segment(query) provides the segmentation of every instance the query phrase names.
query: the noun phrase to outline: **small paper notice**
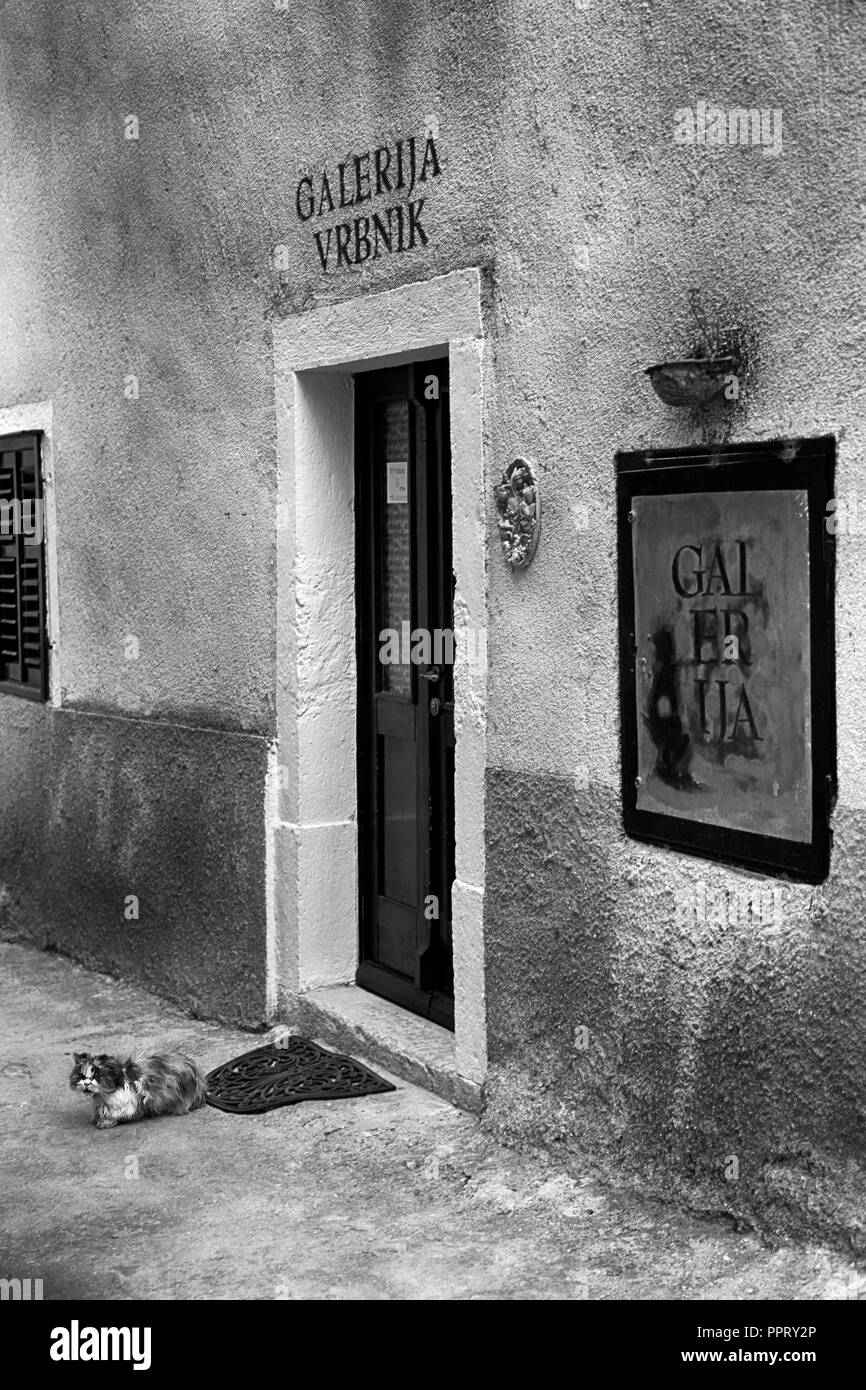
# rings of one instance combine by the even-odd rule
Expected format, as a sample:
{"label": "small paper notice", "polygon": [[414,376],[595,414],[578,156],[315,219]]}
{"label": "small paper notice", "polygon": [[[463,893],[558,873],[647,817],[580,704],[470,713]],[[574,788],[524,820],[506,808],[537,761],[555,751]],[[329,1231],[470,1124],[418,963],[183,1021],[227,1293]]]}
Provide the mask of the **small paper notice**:
{"label": "small paper notice", "polygon": [[387,504],[408,504],[408,461],[387,461]]}

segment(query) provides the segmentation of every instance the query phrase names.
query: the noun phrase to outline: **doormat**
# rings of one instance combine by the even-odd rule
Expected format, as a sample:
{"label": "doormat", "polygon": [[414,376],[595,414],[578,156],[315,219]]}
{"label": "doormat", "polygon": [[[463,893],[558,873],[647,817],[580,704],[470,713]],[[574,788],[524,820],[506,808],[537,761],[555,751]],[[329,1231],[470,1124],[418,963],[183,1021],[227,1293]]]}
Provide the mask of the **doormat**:
{"label": "doormat", "polygon": [[291,1036],[280,1042],[255,1049],[214,1069],[206,1078],[208,1104],[229,1113],[254,1114],[307,1100],[341,1099],[394,1091],[396,1087],[353,1059],[333,1053],[306,1039]]}

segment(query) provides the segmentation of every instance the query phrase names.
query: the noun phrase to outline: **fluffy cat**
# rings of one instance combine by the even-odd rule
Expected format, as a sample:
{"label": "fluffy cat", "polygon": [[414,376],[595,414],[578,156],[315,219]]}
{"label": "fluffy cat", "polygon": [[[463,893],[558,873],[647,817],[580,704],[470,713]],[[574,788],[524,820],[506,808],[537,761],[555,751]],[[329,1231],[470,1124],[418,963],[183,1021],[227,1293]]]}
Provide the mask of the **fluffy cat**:
{"label": "fluffy cat", "polygon": [[106,1129],[148,1117],[169,1114],[185,1114],[204,1105],[206,1098],[206,1082],[196,1064],[183,1055],[167,1053],[124,1062],[105,1054],[74,1053],[74,1063],[69,1082],[72,1089],[93,1099],[91,1122],[97,1129]]}

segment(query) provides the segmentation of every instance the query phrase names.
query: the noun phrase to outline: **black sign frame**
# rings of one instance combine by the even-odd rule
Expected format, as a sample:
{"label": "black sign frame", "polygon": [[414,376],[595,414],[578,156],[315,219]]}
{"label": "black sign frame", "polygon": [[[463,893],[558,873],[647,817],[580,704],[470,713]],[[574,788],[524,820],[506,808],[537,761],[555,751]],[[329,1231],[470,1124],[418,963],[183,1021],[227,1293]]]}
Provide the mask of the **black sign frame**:
{"label": "black sign frame", "polygon": [[[832,435],[818,438],[616,453],[620,654],[621,759],[624,832],[632,838],[714,860],[733,862],[757,871],[812,883],[823,882],[830,871],[831,816],[836,796],[835,625],[834,620],[835,544],[827,524],[828,504],[834,496],[836,441]],[[637,653],[631,499],[639,495],[793,489],[808,492],[810,677],[812,748],[812,791],[811,840],[805,843],[706,823],[638,808],[638,708],[636,682]]]}

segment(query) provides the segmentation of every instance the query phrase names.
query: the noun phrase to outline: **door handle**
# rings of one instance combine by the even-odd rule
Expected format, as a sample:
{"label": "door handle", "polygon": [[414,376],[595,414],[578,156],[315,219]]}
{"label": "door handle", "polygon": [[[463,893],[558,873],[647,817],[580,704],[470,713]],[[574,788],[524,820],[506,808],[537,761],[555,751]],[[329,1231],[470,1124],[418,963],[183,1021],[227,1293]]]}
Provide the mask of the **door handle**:
{"label": "door handle", "polygon": [[432,683],[438,682],[441,678],[441,674],[439,668],[435,667],[430,667],[428,671],[420,673],[420,678]]}

